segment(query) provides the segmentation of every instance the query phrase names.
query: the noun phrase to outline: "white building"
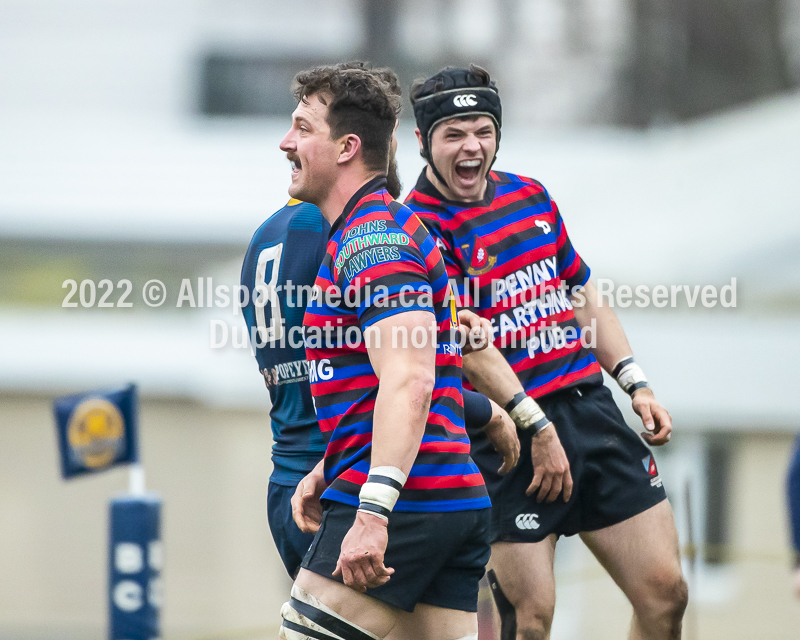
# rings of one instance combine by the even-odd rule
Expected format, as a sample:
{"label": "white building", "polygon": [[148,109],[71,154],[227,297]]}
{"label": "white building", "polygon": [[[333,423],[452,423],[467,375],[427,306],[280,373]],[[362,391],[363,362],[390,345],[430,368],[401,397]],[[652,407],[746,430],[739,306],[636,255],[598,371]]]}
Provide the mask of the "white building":
{"label": "white building", "polygon": [[[181,281],[212,277],[216,285],[235,285],[241,258],[254,228],[285,202],[289,168],[277,146],[288,119],[204,119],[196,115],[199,61],[206,51],[263,48],[328,58],[353,56],[359,47],[358,2],[132,2],[0,0],[0,443],[0,492],[5,517],[0,524],[0,638],[100,637],[105,615],[105,500],[125,486],[124,471],[63,484],[58,477],[49,400],[62,393],[137,380],[143,393],[142,448],[150,486],[165,496],[166,592],[163,626],[167,638],[254,629],[253,637],[269,637],[288,586],[262,514],[269,463],[268,397],[248,349],[232,346],[243,321],[231,308],[175,308]],[[795,195],[796,151],[800,146],[800,95],[790,95],[698,123],[639,133],[597,128],[535,129],[510,116],[496,167],[538,177],[557,199],[576,247],[606,286],[686,287],[731,285],[735,277],[735,307],[688,305],[684,289],[675,289],[677,308],[617,308],[640,363],[675,420],[676,436],[659,459],[685,545],[689,541],[684,486],[691,485],[695,542],[720,544],[695,573],[688,621],[702,638],[794,638],[800,625],[800,607],[790,597],[782,480],[791,441],[799,426],[791,386],[795,361],[800,360],[800,212]],[[578,543],[568,542],[559,557],[560,593],[553,639],[621,637],[628,623],[628,605]],[[111,279],[114,303],[131,280],[130,309],[82,307],[81,282]],[[407,190],[421,167],[410,125],[401,127],[399,163]],[[142,286],[151,278],[165,281],[168,302],[154,309],[142,301]],[[507,113],[522,113],[519,93],[509,92]],[[463,24],[474,3],[451,3]],[[76,309],[61,306],[74,279]],[[298,9],[315,27],[297,31]],[[231,326],[223,347],[221,324]],[[492,45],[478,42],[476,56]]]}

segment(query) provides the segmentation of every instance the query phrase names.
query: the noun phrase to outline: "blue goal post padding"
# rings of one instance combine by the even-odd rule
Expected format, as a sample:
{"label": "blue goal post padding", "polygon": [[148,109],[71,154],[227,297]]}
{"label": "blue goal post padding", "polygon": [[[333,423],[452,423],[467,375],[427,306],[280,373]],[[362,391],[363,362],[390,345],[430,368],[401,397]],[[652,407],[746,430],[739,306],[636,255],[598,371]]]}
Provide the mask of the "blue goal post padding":
{"label": "blue goal post padding", "polygon": [[787,490],[789,521],[790,523],[795,562],[798,567],[800,567],[800,436],[798,436],[795,445],[793,454],[790,463],[787,478]]}
{"label": "blue goal post padding", "polygon": [[163,549],[160,524],[161,500],[156,494],[148,493],[141,496],[124,496],[110,500],[109,555],[109,640],[153,640],[160,637],[160,610],[163,599],[161,572],[163,564]]}

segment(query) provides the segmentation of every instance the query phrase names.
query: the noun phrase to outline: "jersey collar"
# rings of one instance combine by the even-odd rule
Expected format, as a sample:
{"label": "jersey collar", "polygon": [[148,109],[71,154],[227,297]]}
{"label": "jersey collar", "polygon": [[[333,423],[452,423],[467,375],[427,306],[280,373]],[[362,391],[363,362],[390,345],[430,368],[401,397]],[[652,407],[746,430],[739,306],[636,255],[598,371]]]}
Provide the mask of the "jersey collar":
{"label": "jersey collar", "polygon": [[489,207],[494,199],[496,187],[496,182],[490,173],[487,177],[487,187],[483,199],[476,201],[467,202],[451,200],[447,199],[433,184],[427,177],[425,168],[424,167],[415,186],[415,190],[423,194],[436,199],[446,206],[452,206],[460,208]]}
{"label": "jersey collar", "polygon": [[351,198],[345,206],[341,215],[335,221],[331,228],[329,237],[332,237],[345,223],[349,216],[355,208],[359,201],[367,195],[387,188],[387,176],[379,175],[364,184]]}

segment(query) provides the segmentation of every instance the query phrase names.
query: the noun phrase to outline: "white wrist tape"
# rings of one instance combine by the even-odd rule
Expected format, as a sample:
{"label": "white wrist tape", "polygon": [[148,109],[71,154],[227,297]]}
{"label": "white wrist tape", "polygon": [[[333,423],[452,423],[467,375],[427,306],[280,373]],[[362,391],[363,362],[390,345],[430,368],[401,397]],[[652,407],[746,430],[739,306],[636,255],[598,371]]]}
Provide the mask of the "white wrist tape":
{"label": "white wrist tape", "polygon": [[533,427],[537,433],[546,427],[550,422],[538,404],[527,395],[509,410],[509,415],[519,428],[526,429]]}
{"label": "white wrist tape", "polygon": [[399,496],[401,490],[407,480],[407,476],[398,468],[390,466],[382,466],[371,468],[367,480],[362,486],[359,493],[359,511],[368,512],[388,520],[388,516],[393,509]]}
{"label": "white wrist tape", "polygon": [[649,386],[647,379],[641,367],[636,363],[631,356],[620,361],[613,369],[613,374],[621,388],[627,393],[631,394],[638,389]]}

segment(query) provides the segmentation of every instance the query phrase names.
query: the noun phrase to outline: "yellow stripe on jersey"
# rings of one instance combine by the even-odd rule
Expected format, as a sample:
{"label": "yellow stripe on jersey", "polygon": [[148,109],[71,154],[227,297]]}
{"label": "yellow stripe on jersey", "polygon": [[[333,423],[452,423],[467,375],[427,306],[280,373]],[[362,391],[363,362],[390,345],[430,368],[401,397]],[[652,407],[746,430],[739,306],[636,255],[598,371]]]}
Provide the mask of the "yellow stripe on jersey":
{"label": "yellow stripe on jersey", "polygon": [[451,327],[454,329],[458,329],[459,324],[455,299],[455,297],[453,294],[452,288],[448,281],[448,285],[447,294],[450,299]]}
{"label": "yellow stripe on jersey", "polygon": [[292,198],[291,197],[286,206],[295,206],[303,203],[303,201],[296,199]]}

